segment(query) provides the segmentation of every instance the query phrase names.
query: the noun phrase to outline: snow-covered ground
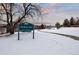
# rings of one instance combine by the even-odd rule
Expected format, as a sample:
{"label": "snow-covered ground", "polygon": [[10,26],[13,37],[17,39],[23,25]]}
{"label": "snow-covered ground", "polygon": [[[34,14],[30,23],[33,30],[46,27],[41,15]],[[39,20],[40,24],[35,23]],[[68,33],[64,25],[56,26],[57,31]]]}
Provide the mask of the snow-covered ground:
{"label": "snow-covered ground", "polygon": [[27,32],[23,33],[19,33],[21,34],[20,37],[21,35],[20,39],[21,38],[18,42],[17,37],[17,33],[14,34],[14,35],[6,37],[0,37],[0,52],[1,56],[3,54],[7,55],[5,54],[22,54],[20,55],[25,54],[31,54],[32,56],[32,54],[36,55],[40,54],[38,55],[42,54],[46,54],[44,55],[48,54],[46,55],[52,54],[56,55],[54,54],[79,54],[79,41],[74,40],[70,38],[58,35],[54,34],[39,32],[37,29],[35,32],[35,38],[33,41],[32,36],[32,32],[28,33]]}
{"label": "snow-covered ground", "polygon": [[79,37],[79,27],[62,27],[59,29],[54,28],[50,29],[45,29],[40,31],[51,32],[58,33],[70,35],[77,36]]}

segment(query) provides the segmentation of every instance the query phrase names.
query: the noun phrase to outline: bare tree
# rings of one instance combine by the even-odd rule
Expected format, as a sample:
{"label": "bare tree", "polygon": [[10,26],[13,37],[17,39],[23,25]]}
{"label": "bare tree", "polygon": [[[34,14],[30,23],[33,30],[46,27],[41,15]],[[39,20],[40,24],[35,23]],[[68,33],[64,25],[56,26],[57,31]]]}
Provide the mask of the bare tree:
{"label": "bare tree", "polygon": [[[1,4],[4,9],[6,15],[7,23],[7,32],[6,30],[7,33],[11,31],[10,30],[11,24],[10,23],[12,19],[12,15],[11,17],[12,13],[12,4],[5,3],[3,4],[4,3]],[[11,19],[10,20],[10,18],[11,18]]]}
{"label": "bare tree", "polygon": [[[25,18],[27,17],[25,16],[29,16],[33,18],[35,14],[36,15],[41,15],[40,9],[38,8],[39,7],[34,4],[28,3],[17,4],[11,3],[3,3],[1,4],[5,11],[6,16],[7,20],[7,32],[10,32],[10,34],[14,34],[14,31],[18,23],[20,22]],[[15,16],[16,17],[17,17],[14,23],[14,21],[13,21]],[[17,8],[17,9],[16,10],[16,8]],[[17,16],[18,15],[20,16]]]}

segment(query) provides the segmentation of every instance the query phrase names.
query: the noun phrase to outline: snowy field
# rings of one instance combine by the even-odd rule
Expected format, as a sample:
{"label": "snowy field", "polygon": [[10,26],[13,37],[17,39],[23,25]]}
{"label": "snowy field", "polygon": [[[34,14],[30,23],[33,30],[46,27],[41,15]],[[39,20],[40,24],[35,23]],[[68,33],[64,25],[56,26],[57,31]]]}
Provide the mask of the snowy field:
{"label": "snowy field", "polygon": [[[70,55],[75,54],[79,54],[79,41],[74,40],[70,38],[64,36],[53,34],[41,32],[36,30],[35,33],[35,38],[33,41],[32,36],[32,32],[28,33],[27,32],[23,33],[19,33],[21,34],[20,37],[21,35],[20,39],[21,38],[18,42],[17,37],[17,33],[14,34],[14,35],[6,37],[0,37],[0,54],[3,55],[14,55],[12,54],[17,55],[17,54],[20,55],[25,55],[23,54],[28,55],[64,55],[62,54],[67,55],[72,54]],[[68,31],[69,32],[71,31],[75,33],[74,36],[75,35],[76,35],[77,32],[76,32],[77,31],[79,31],[79,27],[78,29],[73,29]],[[65,30],[65,32],[67,31],[63,28],[62,28],[58,30],[56,30],[56,32],[59,31],[63,31],[60,33],[64,33]],[[51,31],[55,31],[54,29],[51,29]],[[46,30],[42,30],[44,31],[48,31],[47,28]],[[77,30],[75,32],[74,31],[74,30]],[[70,34],[72,33],[68,33]]]}
{"label": "snowy field", "polygon": [[70,35],[77,36],[79,37],[79,27],[68,27],[70,28],[64,27],[65,28],[62,27],[58,29],[55,29],[57,28],[47,29],[42,30],[40,31],[51,32],[58,33]]}

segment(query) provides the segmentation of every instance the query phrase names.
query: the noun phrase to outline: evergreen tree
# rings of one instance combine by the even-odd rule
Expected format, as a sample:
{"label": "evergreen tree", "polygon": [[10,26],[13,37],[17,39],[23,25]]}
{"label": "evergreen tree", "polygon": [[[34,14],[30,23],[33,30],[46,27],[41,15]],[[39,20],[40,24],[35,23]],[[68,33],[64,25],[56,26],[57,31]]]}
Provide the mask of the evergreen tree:
{"label": "evergreen tree", "polygon": [[41,25],[41,29],[45,29],[45,27],[42,23]]}
{"label": "evergreen tree", "polygon": [[75,21],[73,17],[71,17],[70,22],[71,27],[73,25],[75,25]]}
{"label": "evergreen tree", "polygon": [[55,25],[55,26],[58,30],[61,26],[59,22],[58,21]]}
{"label": "evergreen tree", "polygon": [[65,27],[69,27],[70,25],[70,23],[68,19],[65,19],[63,23],[64,28]]}
{"label": "evergreen tree", "polygon": [[79,25],[79,18],[76,23],[76,25]]}

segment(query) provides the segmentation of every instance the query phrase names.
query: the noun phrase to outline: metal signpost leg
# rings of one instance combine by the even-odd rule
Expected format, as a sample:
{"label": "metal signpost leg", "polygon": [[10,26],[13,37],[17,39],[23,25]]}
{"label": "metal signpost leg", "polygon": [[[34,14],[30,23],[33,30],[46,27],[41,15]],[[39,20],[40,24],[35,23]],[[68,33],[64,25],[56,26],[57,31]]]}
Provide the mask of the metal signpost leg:
{"label": "metal signpost leg", "polygon": [[19,24],[18,26],[18,40],[20,40],[20,36],[19,29]]}
{"label": "metal signpost leg", "polygon": [[20,40],[20,36],[19,31],[18,29],[18,40]]}
{"label": "metal signpost leg", "polygon": [[35,35],[34,30],[34,24],[33,27],[33,40],[35,38],[34,35]]}

